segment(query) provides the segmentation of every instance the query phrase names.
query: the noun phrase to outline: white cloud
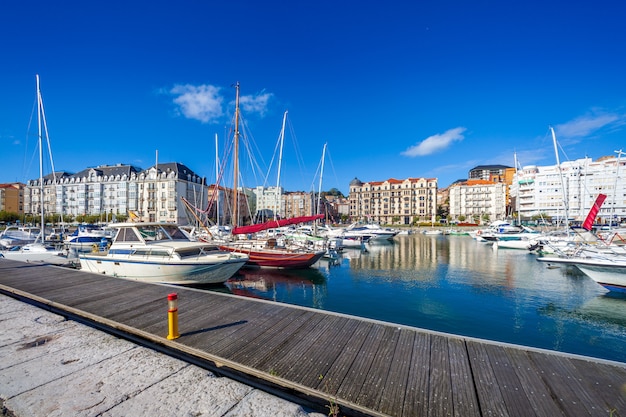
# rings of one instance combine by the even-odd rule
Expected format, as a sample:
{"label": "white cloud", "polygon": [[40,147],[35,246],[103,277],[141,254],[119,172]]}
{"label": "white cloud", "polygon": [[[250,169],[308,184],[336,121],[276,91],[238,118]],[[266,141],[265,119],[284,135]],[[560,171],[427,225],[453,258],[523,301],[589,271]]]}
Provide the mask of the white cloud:
{"label": "white cloud", "polygon": [[402,155],[412,157],[429,155],[442,150],[450,146],[452,142],[465,139],[462,133],[467,129],[463,127],[456,127],[458,128],[451,129],[441,134],[436,134],[425,139],[419,143],[409,148],[401,153]]}
{"label": "white cloud", "polygon": [[255,113],[259,114],[260,116],[264,116],[266,113],[269,100],[273,95],[272,93],[261,92],[255,95],[240,96],[240,105],[243,111],[248,114]]}
{"label": "white cloud", "polygon": [[555,132],[559,141],[576,141],[588,136],[595,134],[598,131],[606,127],[612,127],[616,125],[620,125],[626,122],[624,115],[621,115],[613,113],[603,113],[601,114],[593,114],[581,116],[566,123],[555,126]]}
{"label": "white cloud", "polygon": [[187,118],[201,121],[203,123],[215,123],[223,114],[222,105],[223,101],[223,97],[219,95],[220,88],[210,85],[205,85],[195,86],[187,84],[188,85],[176,85],[170,90],[170,94],[176,96],[173,101],[177,106],[178,112]]}

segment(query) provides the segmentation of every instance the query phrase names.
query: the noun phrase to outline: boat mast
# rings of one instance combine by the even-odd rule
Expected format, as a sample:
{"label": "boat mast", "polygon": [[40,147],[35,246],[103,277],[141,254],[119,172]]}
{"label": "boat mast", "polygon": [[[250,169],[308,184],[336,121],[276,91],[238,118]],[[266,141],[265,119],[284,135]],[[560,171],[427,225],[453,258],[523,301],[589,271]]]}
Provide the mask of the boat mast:
{"label": "boat mast", "polygon": [[321,209],[320,211],[321,205],[321,196],[322,180],[324,168],[325,153],[326,151],[327,143],[325,143],[323,149],[322,158],[321,162],[320,177],[318,189],[318,196],[316,208],[316,212],[313,214],[321,214]]}
{"label": "boat mast", "polygon": [[219,200],[219,164],[218,141],[218,135],[216,132],[215,137],[215,147],[216,163],[215,167],[216,175],[216,180],[213,195],[216,199],[216,225],[218,226],[220,225],[219,216],[219,211],[220,207]]}
{"label": "boat mast", "polygon": [[37,73],[36,78],[37,97],[38,109],[37,115],[38,121],[38,135],[39,157],[39,168],[40,174],[39,178],[40,188],[40,234],[38,238],[40,237],[43,244],[44,240],[45,226],[44,203],[43,169],[43,149],[42,126],[42,116],[43,106],[40,88],[40,83],[39,76]]}
{"label": "boat mast", "polygon": [[515,171],[518,184],[517,185],[517,193],[518,195],[516,199],[516,206],[515,208],[517,213],[517,217],[518,225],[522,226],[522,224],[519,201],[519,193],[520,195],[519,188],[520,188],[519,181],[519,169],[518,171],[519,161],[518,163],[516,152],[514,152],[514,157]]}
{"label": "boat mast", "polygon": [[621,157],[624,153],[621,148],[619,151],[614,151],[618,156],[616,162],[616,173],[614,186],[613,191],[613,197],[612,206],[611,217],[609,221],[609,227],[612,228],[613,222],[615,218],[615,208],[616,202],[617,188],[619,180],[620,162]]}
{"label": "boat mast", "polygon": [[233,226],[238,226],[238,182],[239,168],[238,163],[239,141],[239,86],[239,82],[235,83],[236,93],[235,121],[234,142],[234,170],[233,193],[233,216],[232,220]]}
{"label": "boat mast", "polygon": [[276,198],[276,208],[274,212],[274,220],[277,220],[278,212],[281,208],[280,178],[281,172],[282,161],[284,141],[284,136],[286,120],[288,112],[289,111],[285,111],[284,114],[281,131],[280,138],[280,146],[278,166],[277,177],[276,194],[275,192]]}
{"label": "boat mast", "polygon": [[554,129],[551,126],[550,128],[552,136],[556,160],[557,165],[562,189],[564,205],[565,225],[567,230],[569,230],[569,205],[568,196],[566,192],[565,185],[559,157],[556,138]]}

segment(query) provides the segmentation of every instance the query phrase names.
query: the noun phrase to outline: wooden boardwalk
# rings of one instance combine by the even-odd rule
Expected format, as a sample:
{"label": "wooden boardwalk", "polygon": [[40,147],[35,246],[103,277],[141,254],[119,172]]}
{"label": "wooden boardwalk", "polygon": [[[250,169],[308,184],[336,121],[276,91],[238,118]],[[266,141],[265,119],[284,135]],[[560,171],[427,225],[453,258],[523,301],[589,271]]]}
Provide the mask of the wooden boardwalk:
{"label": "wooden boardwalk", "polygon": [[[91,274],[69,269],[21,263],[0,259],[0,292],[93,324],[169,352],[175,352],[214,371],[284,396],[318,406],[322,412],[328,413],[327,405],[332,402],[340,405],[340,415],[441,416],[626,416],[626,365],[454,336],[282,304],[184,288],[141,283]],[[167,340],[167,293],[178,292],[180,339]]]}

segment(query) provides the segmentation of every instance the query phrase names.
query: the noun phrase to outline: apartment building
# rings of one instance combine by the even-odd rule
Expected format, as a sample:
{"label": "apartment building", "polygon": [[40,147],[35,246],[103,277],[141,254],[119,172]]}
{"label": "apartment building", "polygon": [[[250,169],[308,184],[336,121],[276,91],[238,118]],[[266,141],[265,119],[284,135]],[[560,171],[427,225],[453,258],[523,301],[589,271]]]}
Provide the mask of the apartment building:
{"label": "apartment building", "polygon": [[534,216],[545,215],[556,221],[562,221],[567,217],[570,221],[584,221],[598,194],[604,193],[607,197],[598,215],[598,222],[604,223],[626,219],[626,183],[623,178],[626,174],[626,160],[619,157],[607,156],[594,161],[590,158],[583,158],[572,161],[563,162],[559,165],[545,166],[528,165],[522,168],[517,173],[511,189],[511,194],[522,219],[528,219]]}
{"label": "apartment building", "polygon": [[487,222],[505,219],[507,214],[507,193],[508,187],[506,183],[479,179],[470,180],[454,183],[449,188],[449,213],[452,220],[459,221],[464,218],[468,221],[481,222]]}
{"label": "apartment building", "polygon": [[43,201],[41,196],[39,179],[28,181],[24,190],[24,210],[26,214],[39,214],[43,204],[44,213],[62,215],[94,215],[101,216],[103,221],[110,221],[118,214],[127,215],[130,211],[137,215],[140,221],[174,222],[184,224],[188,223],[188,217],[182,197],[199,207],[206,205],[208,192],[205,180],[181,163],[162,163],[143,170],[134,166],[120,164],[112,166],[104,165],[87,169],[75,174],[62,172],[47,175],[43,179]]}
{"label": "apartment building", "polygon": [[383,224],[410,224],[416,221],[420,222],[432,220],[436,214],[437,206],[437,178],[408,178],[403,180],[391,179],[383,181],[361,182],[357,177],[350,182],[349,200],[350,204],[350,216],[352,221],[362,221],[375,222]]}

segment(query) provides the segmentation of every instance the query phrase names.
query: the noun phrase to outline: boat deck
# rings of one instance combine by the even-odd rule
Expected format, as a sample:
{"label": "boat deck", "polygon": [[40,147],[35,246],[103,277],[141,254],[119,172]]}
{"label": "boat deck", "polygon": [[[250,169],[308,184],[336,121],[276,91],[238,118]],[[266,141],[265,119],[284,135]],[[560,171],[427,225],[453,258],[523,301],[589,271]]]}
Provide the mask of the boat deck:
{"label": "boat deck", "polygon": [[[626,364],[617,363],[461,337],[272,302],[186,288],[135,282],[58,267],[35,265],[0,259],[0,292],[191,361],[215,372],[316,407],[328,414],[328,404],[335,403],[341,408],[339,415],[398,416],[613,416],[626,415]],[[178,293],[180,339],[167,340],[167,294]]]}

